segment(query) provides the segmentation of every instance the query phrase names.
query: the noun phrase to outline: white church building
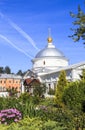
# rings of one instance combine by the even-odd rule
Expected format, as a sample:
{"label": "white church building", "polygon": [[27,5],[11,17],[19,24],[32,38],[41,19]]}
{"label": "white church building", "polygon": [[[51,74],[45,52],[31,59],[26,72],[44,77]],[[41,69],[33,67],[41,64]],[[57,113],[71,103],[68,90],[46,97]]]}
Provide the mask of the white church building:
{"label": "white church building", "polygon": [[[38,52],[35,57],[32,61],[33,65],[31,70],[30,70],[25,74],[24,79],[33,77],[39,79],[41,83],[45,83],[47,88],[46,96],[48,94],[49,88],[50,86],[53,90],[55,87],[56,82],[58,79],[59,75],[61,71],[61,70],[65,70],[66,74],[66,78],[70,81],[75,81],[80,79],[80,74],[81,74],[83,69],[85,69],[85,62],[77,63],[78,64],[69,65],[69,61],[68,60],[61,51],[57,49],[53,43],[52,38],[50,37],[48,37],[48,42],[46,47]],[[25,89],[21,90],[24,91],[24,90]]]}

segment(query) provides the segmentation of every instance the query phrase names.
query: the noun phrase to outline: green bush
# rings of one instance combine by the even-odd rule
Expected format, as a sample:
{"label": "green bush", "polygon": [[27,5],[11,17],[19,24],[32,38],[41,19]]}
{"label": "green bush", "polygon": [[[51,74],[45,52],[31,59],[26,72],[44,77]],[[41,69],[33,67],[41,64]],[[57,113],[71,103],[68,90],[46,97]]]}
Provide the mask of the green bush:
{"label": "green bush", "polygon": [[55,95],[55,90],[51,88],[50,87],[48,94],[51,95]]}
{"label": "green bush", "polygon": [[66,130],[65,127],[60,126],[59,127],[57,122],[48,120],[49,121],[43,121],[39,118],[31,118],[27,117],[29,118],[25,118],[17,123],[13,123],[8,126],[4,125],[0,125],[0,130]]}

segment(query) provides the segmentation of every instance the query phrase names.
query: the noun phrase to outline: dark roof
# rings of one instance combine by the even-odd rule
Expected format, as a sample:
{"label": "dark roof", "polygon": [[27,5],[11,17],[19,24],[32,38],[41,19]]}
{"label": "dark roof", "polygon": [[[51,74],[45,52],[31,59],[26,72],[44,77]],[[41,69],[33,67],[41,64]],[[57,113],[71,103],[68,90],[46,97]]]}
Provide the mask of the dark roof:
{"label": "dark roof", "polygon": [[40,83],[39,79],[29,78],[28,78],[24,80],[24,85],[28,85],[28,86],[32,84],[32,83],[36,83],[40,84]]}

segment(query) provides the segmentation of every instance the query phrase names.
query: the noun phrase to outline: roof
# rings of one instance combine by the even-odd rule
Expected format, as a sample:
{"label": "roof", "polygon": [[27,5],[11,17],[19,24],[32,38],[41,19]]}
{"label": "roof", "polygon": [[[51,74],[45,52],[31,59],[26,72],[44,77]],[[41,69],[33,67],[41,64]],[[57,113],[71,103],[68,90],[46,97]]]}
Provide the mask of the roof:
{"label": "roof", "polygon": [[59,50],[51,43],[48,43],[48,44],[45,48],[38,52],[36,56],[34,57],[37,58],[50,57],[54,57],[65,58],[64,54]]}
{"label": "roof", "polygon": [[28,78],[24,80],[24,85],[30,85],[35,82],[40,84],[40,83],[39,79],[36,79]]}
{"label": "roof", "polygon": [[58,50],[59,49],[53,48],[46,48],[44,49],[39,52],[38,53],[35,58],[48,57],[64,57],[63,53]]}
{"label": "roof", "polygon": [[0,79],[8,78],[9,79],[22,79],[22,76],[13,74],[0,74]]}
{"label": "roof", "polygon": [[59,68],[51,71],[48,71],[45,75],[44,73],[40,74],[41,76],[50,74],[54,73],[59,72],[62,70],[65,70],[74,69],[81,66],[85,65],[85,61],[83,62],[82,62],[75,64],[64,67]]}

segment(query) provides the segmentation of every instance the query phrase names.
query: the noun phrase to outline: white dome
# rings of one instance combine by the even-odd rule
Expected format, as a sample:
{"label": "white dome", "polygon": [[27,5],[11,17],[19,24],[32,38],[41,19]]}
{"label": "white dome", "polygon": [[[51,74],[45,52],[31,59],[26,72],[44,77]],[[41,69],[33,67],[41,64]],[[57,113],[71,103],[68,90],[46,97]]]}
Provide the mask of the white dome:
{"label": "white dome", "polygon": [[48,38],[48,43],[46,47],[38,52],[34,59],[32,60],[33,66],[33,71],[37,71],[35,72],[41,71],[41,73],[45,73],[41,70],[44,68],[44,70],[49,70],[49,71],[60,68],[61,67],[67,66],[68,64],[68,60],[67,59],[62,52],[57,49],[52,43],[52,38]]}
{"label": "white dome", "polygon": [[36,58],[50,57],[64,57],[63,53],[58,50],[59,49],[53,48],[48,48],[48,47],[44,49],[39,52],[38,53],[35,57]]}
{"label": "white dome", "polygon": [[60,51],[57,49],[56,48],[52,43],[48,43],[48,44],[45,48],[38,52],[36,56],[35,57],[35,58],[39,58],[50,57],[61,58],[65,58],[64,54]]}

